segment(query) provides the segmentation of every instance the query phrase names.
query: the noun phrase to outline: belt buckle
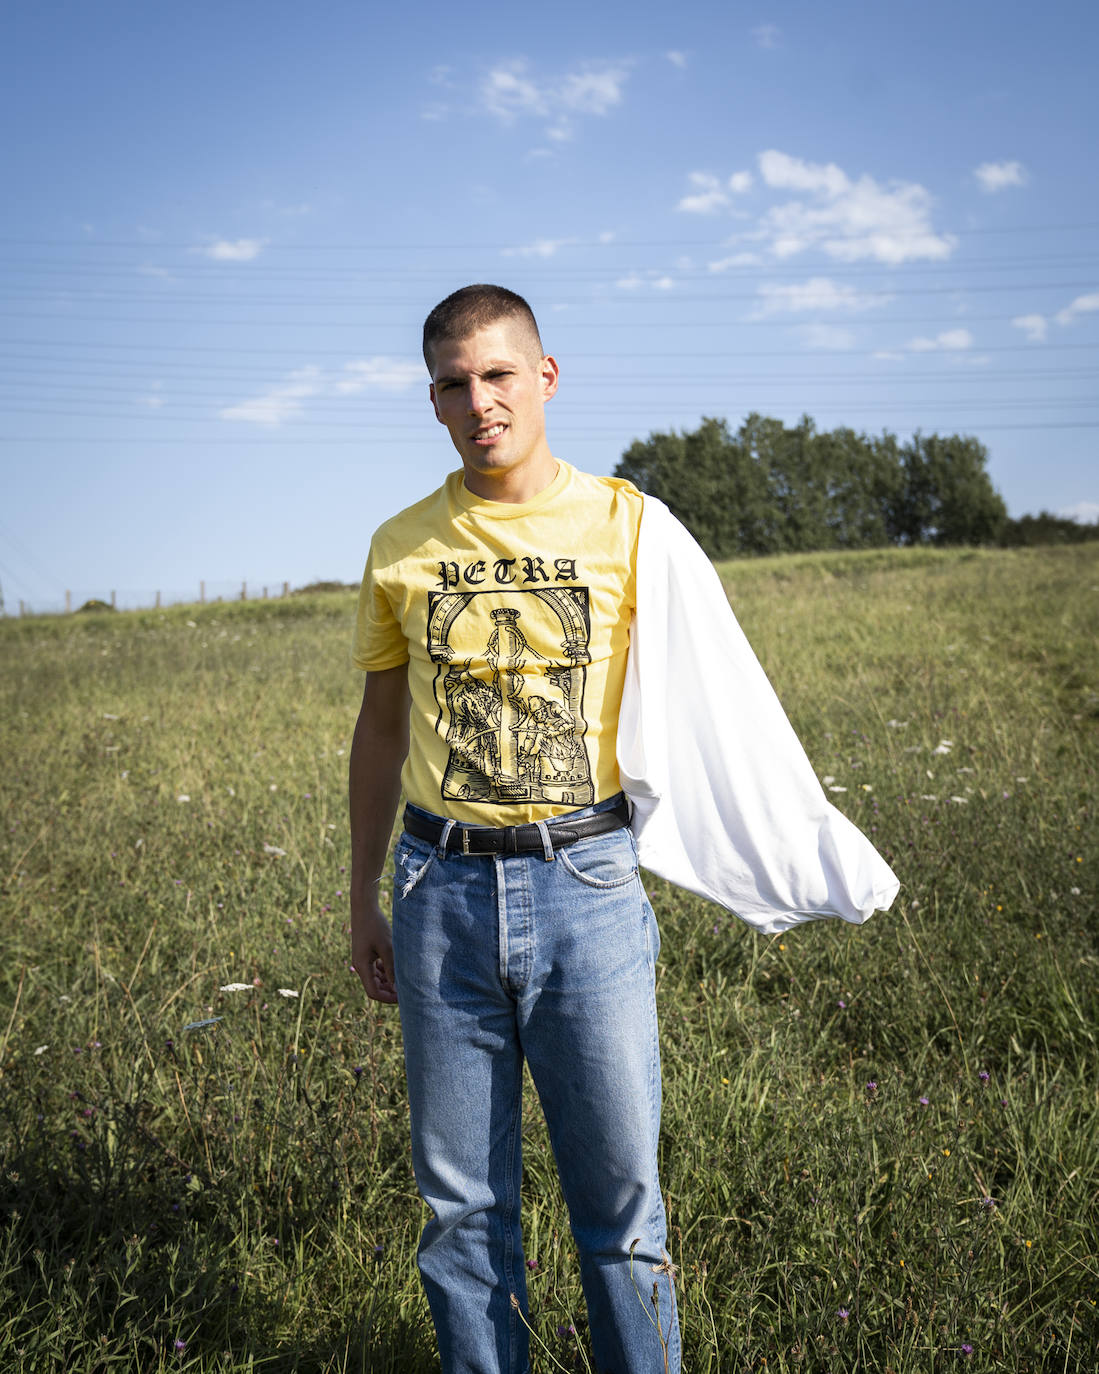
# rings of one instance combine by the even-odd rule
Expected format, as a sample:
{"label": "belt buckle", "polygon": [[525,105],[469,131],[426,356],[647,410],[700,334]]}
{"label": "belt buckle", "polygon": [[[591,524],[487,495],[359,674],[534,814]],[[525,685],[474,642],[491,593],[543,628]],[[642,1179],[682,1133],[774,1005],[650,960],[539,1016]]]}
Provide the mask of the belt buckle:
{"label": "belt buckle", "polygon": [[463,826],[461,831],[462,837],[462,854],[468,856],[470,852],[469,841],[469,828],[464,826]]}

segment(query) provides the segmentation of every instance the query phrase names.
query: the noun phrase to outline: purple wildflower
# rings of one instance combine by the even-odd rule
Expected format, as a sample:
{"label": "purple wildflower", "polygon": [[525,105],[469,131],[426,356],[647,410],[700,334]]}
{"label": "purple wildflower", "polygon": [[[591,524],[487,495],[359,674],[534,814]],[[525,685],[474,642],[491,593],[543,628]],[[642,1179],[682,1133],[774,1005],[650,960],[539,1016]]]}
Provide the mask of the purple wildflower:
{"label": "purple wildflower", "polygon": [[845,1307],[840,1307],[837,1314],[841,1321],[847,1321],[850,1314],[848,1309]]}

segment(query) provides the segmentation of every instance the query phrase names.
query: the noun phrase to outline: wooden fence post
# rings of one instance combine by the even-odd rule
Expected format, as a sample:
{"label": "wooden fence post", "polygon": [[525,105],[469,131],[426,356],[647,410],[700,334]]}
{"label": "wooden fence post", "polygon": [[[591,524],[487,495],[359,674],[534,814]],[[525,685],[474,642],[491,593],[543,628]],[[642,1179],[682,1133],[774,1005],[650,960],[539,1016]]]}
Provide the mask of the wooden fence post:
{"label": "wooden fence post", "polygon": [[283,597],[288,596],[289,592],[289,585],[288,581],[284,581],[282,585],[282,593]]}
{"label": "wooden fence post", "polygon": [[205,604],[205,582],[200,580],[200,604]]}
{"label": "wooden fence post", "polygon": [[71,601],[71,590],[66,589],[65,594],[65,608],[66,614],[71,613],[72,606]]}
{"label": "wooden fence post", "polygon": [[113,589],[110,594],[110,604],[113,609],[117,609],[116,602],[116,593]]}
{"label": "wooden fence post", "polygon": [[242,581],[241,591],[240,598],[243,601],[247,599],[247,585],[246,581]]}
{"label": "wooden fence post", "polygon": [[155,608],[160,610],[161,606],[161,593],[158,589],[155,594]]}

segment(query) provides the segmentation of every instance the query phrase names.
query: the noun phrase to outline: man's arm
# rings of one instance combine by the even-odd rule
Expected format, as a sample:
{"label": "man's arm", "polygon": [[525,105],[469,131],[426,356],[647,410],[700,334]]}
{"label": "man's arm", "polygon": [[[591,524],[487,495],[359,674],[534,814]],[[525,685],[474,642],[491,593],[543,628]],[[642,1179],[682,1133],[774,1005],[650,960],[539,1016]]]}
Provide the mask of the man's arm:
{"label": "man's arm", "polygon": [[349,773],[349,802],[351,837],[351,961],[369,998],[393,1004],[398,1000],[394,980],[391,928],[378,903],[378,880],[382,875],[400,792],[400,773],[408,748],[409,702],[407,665],[367,674],[363,700],[353,736]]}

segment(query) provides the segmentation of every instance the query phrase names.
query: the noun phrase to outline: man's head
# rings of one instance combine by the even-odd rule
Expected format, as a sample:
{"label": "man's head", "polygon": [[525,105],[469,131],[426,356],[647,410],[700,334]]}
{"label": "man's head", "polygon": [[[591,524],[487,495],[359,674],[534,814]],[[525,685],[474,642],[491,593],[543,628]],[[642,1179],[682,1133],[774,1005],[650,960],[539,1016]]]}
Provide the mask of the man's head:
{"label": "man's head", "polygon": [[455,292],[432,311],[424,326],[424,352],[431,377],[430,397],[438,420],[446,427],[464,465],[466,487],[488,500],[525,501],[550,484],[558,470],[545,435],[544,406],[557,389],[558,371],[555,359],[544,355],[533,314],[524,299],[501,287],[476,285]]}
{"label": "man's head", "polygon": [[509,331],[534,361],[542,359],[543,351],[538,328],[533,312],[525,299],[504,287],[487,284],[474,284],[459,289],[435,306],[425,320],[423,331],[423,354],[429,373],[434,376],[437,345],[444,340],[462,340],[489,326],[506,321],[513,328]]}

